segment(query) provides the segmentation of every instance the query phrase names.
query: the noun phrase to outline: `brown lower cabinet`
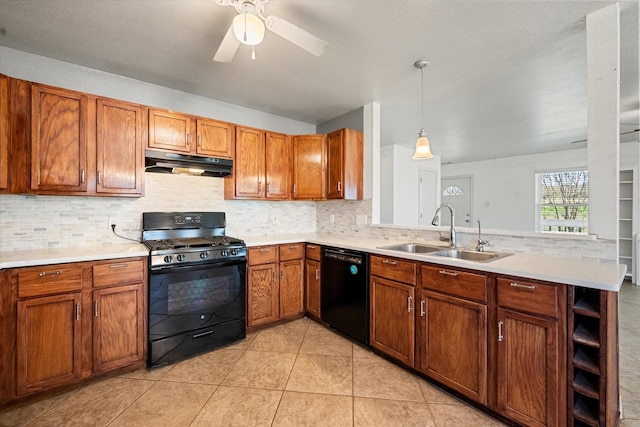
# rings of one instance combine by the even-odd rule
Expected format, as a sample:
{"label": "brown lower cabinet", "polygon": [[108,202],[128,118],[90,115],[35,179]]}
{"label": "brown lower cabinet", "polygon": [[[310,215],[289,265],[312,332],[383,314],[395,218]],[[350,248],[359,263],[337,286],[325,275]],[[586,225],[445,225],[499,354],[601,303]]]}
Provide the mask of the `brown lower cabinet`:
{"label": "brown lower cabinet", "polygon": [[305,252],[305,309],[306,313],[318,319],[321,319],[321,249],[319,245],[307,244]]}
{"label": "brown lower cabinet", "polygon": [[8,362],[15,368],[2,370],[4,374],[0,380],[0,403],[5,403],[24,396],[80,381],[123,367],[142,367],[145,362],[146,301],[144,289],[147,280],[146,257],[9,269],[4,275],[6,281],[0,302],[3,313],[16,313],[15,317],[2,316],[3,350],[3,363]]}
{"label": "brown lower cabinet", "polygon": [[304,311],[303,285],[304,277],[304,244],[300,243],[266,246],[249,248],[248,252],[247,283],[248,294],[247,309],[247,324],[249,328],[271,324],[278,320],[302,315]]}

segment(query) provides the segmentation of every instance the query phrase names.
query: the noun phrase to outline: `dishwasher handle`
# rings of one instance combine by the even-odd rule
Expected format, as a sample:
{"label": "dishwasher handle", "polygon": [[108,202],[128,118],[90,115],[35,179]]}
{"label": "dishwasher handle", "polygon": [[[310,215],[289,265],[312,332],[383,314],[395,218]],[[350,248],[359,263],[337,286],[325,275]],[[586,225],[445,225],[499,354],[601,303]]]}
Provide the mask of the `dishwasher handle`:
{"label": "dishwasher handle", "polygon": [[325,258],[331,258],[340,261],[355,264],[361,265],[363,262],[363,257],[359,255],[336,251],[326,249],[324,254]]}

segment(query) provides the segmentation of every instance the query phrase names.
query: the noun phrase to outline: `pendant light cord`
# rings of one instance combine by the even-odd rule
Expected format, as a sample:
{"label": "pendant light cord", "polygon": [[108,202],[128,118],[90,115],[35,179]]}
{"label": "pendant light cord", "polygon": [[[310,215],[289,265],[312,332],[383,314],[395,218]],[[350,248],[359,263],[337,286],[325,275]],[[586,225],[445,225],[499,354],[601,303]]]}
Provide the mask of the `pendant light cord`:
{"label": "pendant light cord", "polygon": [[422,102],[421,107],[421,129],[424,129],[424,75],[423,77],[424,66],[423,66],[419,69],[421,69],[421,98]]}

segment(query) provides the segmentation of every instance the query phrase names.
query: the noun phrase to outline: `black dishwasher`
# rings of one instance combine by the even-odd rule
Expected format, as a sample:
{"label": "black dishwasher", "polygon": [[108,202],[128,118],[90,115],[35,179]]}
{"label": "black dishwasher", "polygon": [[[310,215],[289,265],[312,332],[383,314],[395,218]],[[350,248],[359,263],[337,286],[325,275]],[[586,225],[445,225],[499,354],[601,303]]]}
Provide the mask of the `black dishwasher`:
{"label": "black dishwasher", "polygon": [[368,271],[368,253],[329,247],[323,247],[323,252],[321,268],[321,319],[334,329],[364,344],[369,345],[369,294]]}

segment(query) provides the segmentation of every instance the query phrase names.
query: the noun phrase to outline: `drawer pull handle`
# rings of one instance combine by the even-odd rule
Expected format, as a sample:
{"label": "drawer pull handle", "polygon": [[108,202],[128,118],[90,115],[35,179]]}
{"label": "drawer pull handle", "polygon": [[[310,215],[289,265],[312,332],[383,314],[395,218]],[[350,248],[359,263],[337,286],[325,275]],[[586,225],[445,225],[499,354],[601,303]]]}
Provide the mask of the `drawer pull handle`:
{"label": "drawer pull handle", "polygon": [[293,246],[288,246],[288,249],[298,249],[299,247],[299,245],[291,245]]}
{"label": "drawer pull handle", "polygon": [[532,290],[535,290],[537,286],[533,285],[524,285],[517,283],[513,282],[509,284],[511,285],[509,286],[517,288]]}
{"label": "drawer pull handle", "polygon": [[315,249],[318,247],[314,245],[307,245],[307,248],[310,249]]}
{"label": "drawer pull handle", "polygon": [[61,271],[57,271],[53,272],[43,272],[39,273],[39,276],[42,277],[56,275],[61,275]]}
{"label": "drawer pull handle", "polygon": [[425,302],[426,301],[422,300],[420,302],[421,314],[420,312],[421,317],[424,317],[426,313],[425,310]]}
{"label": "drawer pull handle", "polygon": [[98,301],[96,301],[98,300],[94,301],[94,317],[98,317]]}
{"label": "drawer pull handle", "polygon": [[128,267],[128,264],[124,263],[126,264],[118,264],[110,265],[109,269],[110,268],[124,268]]}
{"label": "drawer pull handle", "polygon": [[386,259],[383,259],[383,264],[396,265],[397,263],[397,261],[390,260]]}
{"label": "drawer pull handle", "polygon": [[412,297],[410,296],[408,296],[408,305],[407,309],[409,313],[412,311]]}
{"label": "drawer pull handle", "polygon": [[258,252],[263,253],[270,252],[271,249],[269,248],[262,248],[264,249],[259,249]]}
{"label": "drawer pull handle", "polygon": [[318,269],[316,269],[316,280],[320,280],[319,279],[320,270]]}
{"label": "drawer pull handle", "polygon": [[447,275],[455,277],[459,274],[456,272],[450,272],[445,270],[441,270],[440,269],[439,274],[443,275]]}
{"label": "drawer pull handle", "polygon": [[77,304],[75,306],[75,312],[76,320],[79,320],[80,318],[80,306],[81,305]]}
{"label": "drawer pull handle", "polygon": [[503,333],[503,327],[504,323],[501,321],[499,321],[498,324],[498,342],[502,342],[504,338]]}

